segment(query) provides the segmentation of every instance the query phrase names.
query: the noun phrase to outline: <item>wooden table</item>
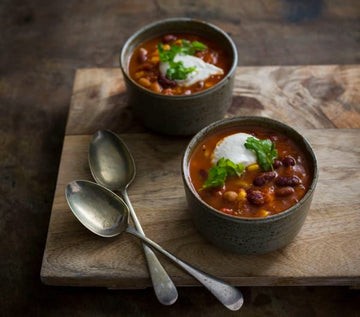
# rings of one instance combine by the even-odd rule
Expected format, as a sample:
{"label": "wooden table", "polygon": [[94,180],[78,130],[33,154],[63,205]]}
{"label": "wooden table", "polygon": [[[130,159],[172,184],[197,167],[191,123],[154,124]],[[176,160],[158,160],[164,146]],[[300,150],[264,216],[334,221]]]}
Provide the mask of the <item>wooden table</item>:
{"label": "wooden table", "polygon": [[[334,66],[242,67],[237,69],[233,103],[227,116],[258,115],[270,117],[292,125],[306,136],[314,148],[319,160],[320,174],[319,181],[309,215],[301,232],[293,242],[283,249],[264,255],[238,255],[224,251],[210,244],[195,229],[188,214],[180,174],[181,157],[189,138],[170,137],[151,133],[143,128],[127,107],[124,83],[119,69],[79,69],[76,74],[51,217],[41,273],[42,282],[53,285],[102,286],[110,288],[143,288],[151,285],[140,242],[128,235],[109,239],[97,237],[82,226],[71,213],[65,201],[64,188],[69,181],[76,179],[92,179],[87,163],[87,147],[92,134],[99,129],[110,129],[120,134],[133,153],[137,167],[137,177],[128,192],[146,234],[161,245],[179,257],[235,285],[358,285],[360,281],[360,157],[359,153],[360,119],[360,66]],[[160,256],[162,262],[177,286],[198,286],[197,282],[165,259]]]}

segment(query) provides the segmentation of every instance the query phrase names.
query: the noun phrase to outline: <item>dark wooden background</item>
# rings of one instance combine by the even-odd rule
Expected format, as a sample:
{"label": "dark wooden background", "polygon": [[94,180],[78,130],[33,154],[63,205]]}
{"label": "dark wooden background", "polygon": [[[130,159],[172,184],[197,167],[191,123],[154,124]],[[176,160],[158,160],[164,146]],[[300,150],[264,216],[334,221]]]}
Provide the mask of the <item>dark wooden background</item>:
{"label": "dark wooden background", "polygon": [[329,64],[360,64],[360,0],[285,0],[227,1],[208,0],[187,1],[90,0],[78,1],[56,0],[1,0],[0,6],[0,235],[0,316],[137,316],[231,316],[359,316],[360,291],[343,287],[257,287],[241,288],[245,296],[245,307],[237,313],[228,312],[203,288],[180,288],[178,301],[174,306],[164,307],[157,302],[152,289],[119,291],[102,289],[51,287],[41,284],[39,276],[68,110],[75,70],[87,67],[117,67],[119,53],[124,42],[135,30],[148,23],[166,17],[182,16],[199,18],[214,23],[229,33],[237,44],[239,55],[239,66]]}

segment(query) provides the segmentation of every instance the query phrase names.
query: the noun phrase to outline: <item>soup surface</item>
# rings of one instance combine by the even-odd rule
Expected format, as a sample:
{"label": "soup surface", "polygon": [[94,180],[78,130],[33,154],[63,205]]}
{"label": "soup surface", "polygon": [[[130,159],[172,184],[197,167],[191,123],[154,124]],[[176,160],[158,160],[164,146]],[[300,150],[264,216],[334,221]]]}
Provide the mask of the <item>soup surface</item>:
{"label": "soup surface", "polygon": [[[304,154],[296,144],[284,134],[264,127],[248,126],[244,127],[229,128],[212,135],[206,139],[194,150],[189,163],[190,178],[194,188],[205,202],[221,212],[241,217],[264,217],[282,212],[295,204],[304,196],[310,185],[312,178],[309,165]],[[268,140],[274,143],[277,155],[272,161],[269,170],[265,171],[259,163],[258,157],[255,163],[248,163],[241,175],[228,175],[222,185],[207,186],[209,178],[209,172],[214,166],[214,153],[219,153],[221,143],[225,143],[228,136],[233,135],[240,132],[246,133],[260,140]],[[227,147],[228,152],[238,147],[233,144]],[[235,153],[228,153],[230,156]]]}
{"label": "soup surface", "polygon": [[137,47],[130,57],[128,73],[130,77],[140,85],[154,92],[167,95],[186,95],[198,92],[211,87],[223,79],[232,67],[229,58],[221,45],[211,40],[198,35],[185,33],[181,34],[177,33],[172,33],[156,37],[146,41]]}

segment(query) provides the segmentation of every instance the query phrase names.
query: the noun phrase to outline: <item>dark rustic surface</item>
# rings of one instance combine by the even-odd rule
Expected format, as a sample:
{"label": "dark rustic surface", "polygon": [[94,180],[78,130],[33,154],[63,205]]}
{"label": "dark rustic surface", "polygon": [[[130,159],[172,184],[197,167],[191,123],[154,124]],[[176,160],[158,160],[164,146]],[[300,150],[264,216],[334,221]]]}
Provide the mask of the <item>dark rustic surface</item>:
{"label": "dark rustic surface", "polygon": [[230,34],[238,46],[240,65],[360,64],[360,2],[356,0],[324,0],[214,1],[210,0],[186,1],[104,1],[100,0],[86,1],[3,0],[0,4],[0,147],[0,302],[1,316],[156,316],[166,314],[170,316],[217,316],[230,315],[255,316],[359,316],[359,291],[342,287],[243,288],[246,305],[239,313],[227,313],[203,288],[180,288],[178,301],[173,307],[164,307],[156,302],[152,289],[128,291],[111,291],[103,289],[63,288],[43,286],[39,279],[40,268],[45,242],[74,75],[77,68],[92,67],[116,67],[121,46],[130,34],[144,24],[164,17],[181,16],[201,18],[218,25]]}

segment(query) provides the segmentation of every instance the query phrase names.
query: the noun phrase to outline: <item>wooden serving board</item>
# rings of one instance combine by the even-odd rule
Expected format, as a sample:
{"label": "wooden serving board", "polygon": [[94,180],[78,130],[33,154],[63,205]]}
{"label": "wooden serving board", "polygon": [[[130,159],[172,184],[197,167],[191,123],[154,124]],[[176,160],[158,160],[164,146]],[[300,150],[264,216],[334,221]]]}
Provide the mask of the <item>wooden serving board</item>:
{"label": "wooden serving board", "polygon": [[[112,288],[143,288],[151,285],[141,245],[137,239],[126,234],[109,239],[98,237],[83,227],[73,215],[66,203],[64,192],[67,183],[76,179],[92,180],[87,161],[88,145],[92,134],[98,129],[111,129],[119,134],[127,144],[133,154],[137,168],[137,177],[129,189],[129,195],[145,232],[149,237],[177,256],[210,273],[238,286],[283,285],[360,285],[360,132],[358,85],[348,84],[360,77],[359,67],[313,66],[301,67],[278,67],[238,68],[234,104],[227,116],[239,115],[242,111],[251,114],[270,116],[293,125],[306,136],[313,146],[319,161],[319,180],[310,211],[303,228],[294,241],[282,249],[265,255],[239,255],[222,250],[212,245],[199,234],[192,223],[187,208],[181,176],[181,157],[190,138],[163,136],[146,131],[132,116],[126,105],[126,96],[120,71],[113,69],[87,69],[77,71],[69,115],[41,272],[42,282],[52,285],[98,286]],[[198,282],[176,267],[164,257],[158,256],[177,286],[198,286]],[[301,102],[306,112],[299,111],[297,93],[305,81],[313,94]],[[263,86],[279,87],[279,81],[296,87],[292,93],[283,88],[268,94]],[[349,112],[340,119],[333,113],[338,105]],[[268,82],[261,82],[258,74],[266,74]],[[237,93],[247,90],[249,95],[256,91],[252,97]],[[336,87],[345,87],[342,92],[334,87],[336,81]],[[322,79],[314,79],[314,74],[318,74]]]}

